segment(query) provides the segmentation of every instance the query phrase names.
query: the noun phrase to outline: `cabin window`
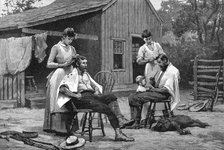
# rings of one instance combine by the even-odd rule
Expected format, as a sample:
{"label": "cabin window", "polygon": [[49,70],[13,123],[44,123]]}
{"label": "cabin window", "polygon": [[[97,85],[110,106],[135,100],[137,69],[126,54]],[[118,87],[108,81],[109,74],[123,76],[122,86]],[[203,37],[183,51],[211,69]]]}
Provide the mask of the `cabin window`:
{"label": "cabin window", "polygon": [[124,40],[114,39],[113,42],[113,69],[124,69]]}

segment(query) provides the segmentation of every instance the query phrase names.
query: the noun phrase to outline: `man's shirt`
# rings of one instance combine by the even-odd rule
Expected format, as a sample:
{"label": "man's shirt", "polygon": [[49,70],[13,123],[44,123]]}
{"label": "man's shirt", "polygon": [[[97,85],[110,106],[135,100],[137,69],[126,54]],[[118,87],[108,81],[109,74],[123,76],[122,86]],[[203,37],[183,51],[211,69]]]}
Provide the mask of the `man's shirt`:
{"label": "man's shirt", "polygon": [[85,71],[82,76],[80,73],[78,76],[79,79],[78,82],[79,80],[78,85],[78,92],[87,91],[85,90],[90,90],[94,91],[95,88],[91,82],[91,81],[87,73]]}

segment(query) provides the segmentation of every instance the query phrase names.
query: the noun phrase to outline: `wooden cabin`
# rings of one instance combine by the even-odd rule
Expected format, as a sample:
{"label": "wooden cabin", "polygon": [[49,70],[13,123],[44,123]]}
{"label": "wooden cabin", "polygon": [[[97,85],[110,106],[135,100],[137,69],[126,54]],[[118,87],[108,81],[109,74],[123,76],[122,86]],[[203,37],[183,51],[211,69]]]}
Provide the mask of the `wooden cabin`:
{"label": "wooden cabin", "polygon": [[47,32],[48,36],[47,41],[48,48],[46,50],[47,56],[42,63],[38,63],[36,59],[33,57],[30,65],[26,70],[15,77],[5,76],[0,78],[0,100],[5,100],[16,99],[20,106],[24,106],[24,102],[25,94],[27,93],[25,77],[28,75],[34,76],[38,89],[45,89],[46,77],[52,70],[46,68],[46,63],[52,46],[60,40],[60,33],[67,27],[73,27],[80,37],[71,44],[76,48],[78,53],[87,57],[88,61],[88,67],[89,71],[92,76],[101,70],[105,70],[112,71],[116,78],[116,83],[113,91],[128,90],[133,89],[134,85],[134,79],[139,73],[143,73],[144,67],[136,64],[136,55],[139,48],[144,42],[141,38],[141,32],[145,29],[150,29],[153,35],[154,40],[158,41],[162,35],[162,22],[156,11],[149,0],[57,0],[49,5],[35,9],[26,11],[22,13],[7,16],[0,18],[0,38],[29,36],[40,33]]}

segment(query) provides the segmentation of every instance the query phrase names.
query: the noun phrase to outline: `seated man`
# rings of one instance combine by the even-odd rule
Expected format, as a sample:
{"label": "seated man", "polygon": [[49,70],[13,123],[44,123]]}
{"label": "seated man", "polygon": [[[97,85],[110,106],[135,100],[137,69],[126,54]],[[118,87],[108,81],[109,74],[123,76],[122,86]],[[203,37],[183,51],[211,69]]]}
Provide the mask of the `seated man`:
{"label": "seated man", "polygon": [[137,112],[135,118],[134,116],[135,123],[131,126],[134,128],[139,128],[139,126],[141,118],[141,112],[143,104],[147,103],[151,100],[166,100],[171,97],[171,111],[175,108],[177,104],[180,100],[179,89],[179,70],[170,63],[168,57],[164,54],[160,54],[156,59],[159,66],[160,66],[161,70],[157,75],[155,78],[156,84],[155,82],[155,87],[151,87],[151,89],[146,91],[147,92],[142,92],[133,94],[128,97],[130,106],[135,108]]}
{"label": "seated man", "polygon": [[[91,109],[97,112],[101,113],[106,114],[109,120],[112,127],[114,128],[115,132],[115,141],[134,141],[134,138],[126,136],[121,130],[120,128],[131,122],[124,118],[124,117],[121,113],[119,107],[116,96],[112,94],[102,95],[102,87],[97,83],[93,80],[87,72],[87,60],[86,58],[82,56],[78,56],[76,59],[75,64],[76,66],[71,73],[65,76],[60,85],[60,91],[58,97],[58,104],[61,108],[64,104],[66,108],[71,110],[76,108],[81,109]],[[73,104],[73,108],[71,107]]]}

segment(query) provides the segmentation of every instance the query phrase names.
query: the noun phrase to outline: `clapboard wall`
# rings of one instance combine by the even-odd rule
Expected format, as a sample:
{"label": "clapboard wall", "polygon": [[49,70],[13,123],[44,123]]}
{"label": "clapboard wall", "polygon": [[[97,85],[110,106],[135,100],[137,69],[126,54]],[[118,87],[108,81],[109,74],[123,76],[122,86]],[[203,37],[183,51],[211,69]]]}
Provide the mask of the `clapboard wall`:
{"label": "clapboard wall", "polygon": [[[140,36],[144,29],[150,29],[153,35],[154,40],[158,40],[161,36],[161,28],[162,26],[161,21],[156,14],[154,9],[151,4],[148,0],[118,0],[105,10],[102,15],[101,30],[102,31],[101,36],[102,58],[102,67],[101,65],[102,70],[108,70],[113,72],[116,77],[116,84],[124,84],[133,83],[133,77],[132,56],[132,36]],[[124,40],[124,69],[113,69],[113,39]]]}
{"label": "clapboard wall", "polygon": [[26,105],[25,104],[25,81],[24,72],[22,72],[18,74],[13,76],[11,75],[0,76],[0,100],[5,101],[11,101],[15,100],[17,103],[17,105],[18,107]]}

